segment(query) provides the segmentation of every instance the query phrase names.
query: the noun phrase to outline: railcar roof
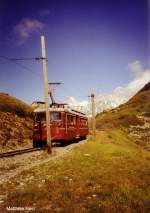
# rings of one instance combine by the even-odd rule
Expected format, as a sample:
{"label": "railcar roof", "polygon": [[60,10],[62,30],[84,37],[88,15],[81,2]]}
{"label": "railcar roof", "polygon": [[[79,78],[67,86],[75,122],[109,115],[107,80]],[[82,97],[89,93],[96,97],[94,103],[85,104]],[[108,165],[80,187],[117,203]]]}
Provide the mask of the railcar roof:
{"label": "railcar roof", "polygon": [[[86,114],[76,110],[69,108],[49,108],[49,111],[54,112],[65,112],[70,113],[76,115],[83,116],[81,117],[86,117],[87,119],[87,115]],[[36,109],[35,108],[34,113],[46,112],[45,111],[45,109],[38,109],[40,108]]]}

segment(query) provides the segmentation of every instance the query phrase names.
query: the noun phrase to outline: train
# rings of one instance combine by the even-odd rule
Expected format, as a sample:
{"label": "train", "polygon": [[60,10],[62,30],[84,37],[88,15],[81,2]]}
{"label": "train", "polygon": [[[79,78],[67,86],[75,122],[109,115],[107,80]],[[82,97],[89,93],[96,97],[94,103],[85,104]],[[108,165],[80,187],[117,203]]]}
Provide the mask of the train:
{"label": "train", "polygon": [[[73,109],[65,106],[64,104],[52,104],[49,108],[50,118],[51,118],[50,122],[51,130],[51,141],[54,142],[58,142],[63,144],[66,143],[75,139],[85,139],[87,136],[89,131],[88,128],[88,119],[86,115],[82,112]],[[43,108],[38,108],[34,110],[34,114],[33,143],[33,147],[39,147],[46,146],[47,142],[46,121],[46,114],[44,106]]]}

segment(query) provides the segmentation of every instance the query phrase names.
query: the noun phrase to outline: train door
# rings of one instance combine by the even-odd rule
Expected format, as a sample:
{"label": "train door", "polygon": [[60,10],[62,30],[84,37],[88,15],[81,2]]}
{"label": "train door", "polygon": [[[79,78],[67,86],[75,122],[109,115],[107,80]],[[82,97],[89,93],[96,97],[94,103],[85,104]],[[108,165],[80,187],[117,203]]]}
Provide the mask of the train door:
{"label": "train door", "polygon": [[76,117],[75,116],[70,114],[66,114],[66,140],[71,140],[75,138],[76,136]]}
{"label": "train door", "polygon": [[78,116],[76,116],[76,138],[79,138],[80,136],[80,117]]}

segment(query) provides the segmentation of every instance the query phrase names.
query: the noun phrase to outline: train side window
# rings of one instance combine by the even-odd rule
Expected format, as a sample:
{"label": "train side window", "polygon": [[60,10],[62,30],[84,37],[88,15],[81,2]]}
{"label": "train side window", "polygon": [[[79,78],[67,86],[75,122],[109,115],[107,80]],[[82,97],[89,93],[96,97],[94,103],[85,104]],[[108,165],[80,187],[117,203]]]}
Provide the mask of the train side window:
{"label": "train side window", "polygon": [[75,127],[76,123],[76,117],[73,117],[73,124]]}
{"label": "train side window", "polygon": [[85,126],[89,125],[88,124],[87,120],[85,120]]}
{"label": "train side window", "polygon": [[53,121],[57,121],[61,120],[61,113],[59,112],[52,112],[51,115],[51,120]]}
{"label": "train side window", "polygon": [[84,127],[87,126],[87,120],[84,119],[80,119],[80,126]]}
{"label": "train side window", "polygon": [[86,128],[87,124],[87,120],[84,120],[84,125]]}
{"label": "train side window", "polygon": [[69,126],[70,124],[70,115],[67,115],[67,122]]}
{"label": "train side window", "polygon": [[84,120],[80,119],[80,124],[81,128],[83,125],[83,121]]}
{"label": "train side window", "polygon": [[70,125],[73,126],[74,125],[73,120],[73,116],[70,116]]}
{"label": "train side window", "polygon": [[71,115],[67,115],[67,122],[69,126],[71,126],[75,125],[75,118],[74,120],[75,117]]}
{"label": "train side window", "polygon": [[85,126],[85,120],[83,118],[83,126]]}

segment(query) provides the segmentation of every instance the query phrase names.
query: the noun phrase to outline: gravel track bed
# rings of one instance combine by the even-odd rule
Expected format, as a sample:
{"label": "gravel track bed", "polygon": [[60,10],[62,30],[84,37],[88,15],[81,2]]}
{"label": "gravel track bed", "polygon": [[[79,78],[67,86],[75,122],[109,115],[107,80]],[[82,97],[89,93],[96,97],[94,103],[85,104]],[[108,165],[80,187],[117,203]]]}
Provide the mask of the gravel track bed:
{"label": "gravel track bed", "polygon": [[63,147],[55,147],[53,148],[53,152],[52,154],[48,154],[47,152],[42,150],[31,153],[26,153],[22,155],[17,155],[12,157],[0,159],[0,172],[1,170],[0,177],[0,185],[10,181],[12,182],[13,178],[17,175],[24,171],[32,168],[32,167],[47,163],[47,162],[56,160],[62,157],[72,150],[75,147],[85,143],[86,141],[87,140],[83,140],[78,143],[73,143]]}

